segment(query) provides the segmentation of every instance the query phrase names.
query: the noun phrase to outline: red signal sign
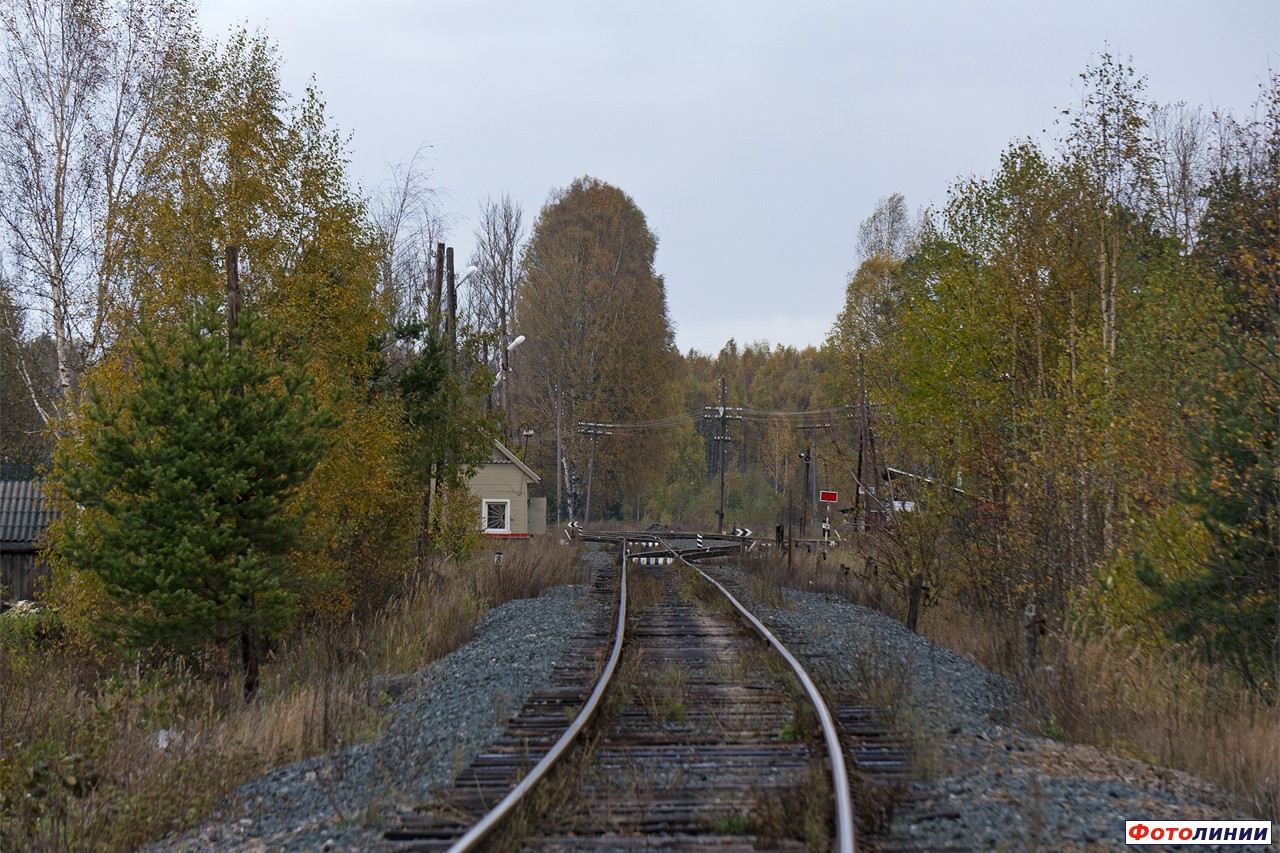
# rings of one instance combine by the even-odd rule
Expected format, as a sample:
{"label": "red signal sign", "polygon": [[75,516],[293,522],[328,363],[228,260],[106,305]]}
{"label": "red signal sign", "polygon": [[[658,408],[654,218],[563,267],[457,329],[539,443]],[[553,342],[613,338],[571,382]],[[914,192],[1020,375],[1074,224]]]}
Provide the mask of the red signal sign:
{"label": "red signal sign", "polygon": [[838,493],[835,491],[820,491],[820,495],[819,498],[820,502],[831,503],[836,503],[838,500]]}

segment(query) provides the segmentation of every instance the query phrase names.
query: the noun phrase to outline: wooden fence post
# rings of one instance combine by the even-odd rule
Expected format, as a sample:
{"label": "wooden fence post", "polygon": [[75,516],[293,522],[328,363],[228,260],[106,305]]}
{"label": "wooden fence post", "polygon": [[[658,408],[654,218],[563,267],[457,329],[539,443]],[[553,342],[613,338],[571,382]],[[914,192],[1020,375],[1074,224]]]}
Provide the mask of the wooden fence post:
{"label": "wooden fence post", "polygon": [[906,624],[910,631],[917,632],[917,624],[921,600],[924,589],[924,572],[918,572],[911,578],[909,589],[909,606]]}
{"label": "wooden fence post", "polygon": [[1034,675],[1036,667],[1037,648],[1039,635],[1044,632],[1044,618],[1037,615],[1036,605],[1029,601],[1024,609],[1023,622],[1023,631],[1024,671],[1027,676]]}

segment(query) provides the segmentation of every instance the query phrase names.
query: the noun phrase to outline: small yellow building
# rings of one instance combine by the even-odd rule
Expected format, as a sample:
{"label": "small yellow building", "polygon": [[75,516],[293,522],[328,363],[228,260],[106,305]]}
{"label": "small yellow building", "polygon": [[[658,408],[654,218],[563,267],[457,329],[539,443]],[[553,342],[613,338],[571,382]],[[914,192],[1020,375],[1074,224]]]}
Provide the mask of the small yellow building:
{"label": "small yellow building", "polygon": [[492,460],[480,467],[469,482],[469,488],[481,503],[481,528],[484,535],[495,538],[523,538],[546,531],[546,497],[529,497],[530,487],[540,482],[540,478],[503,444],[495,439]]}

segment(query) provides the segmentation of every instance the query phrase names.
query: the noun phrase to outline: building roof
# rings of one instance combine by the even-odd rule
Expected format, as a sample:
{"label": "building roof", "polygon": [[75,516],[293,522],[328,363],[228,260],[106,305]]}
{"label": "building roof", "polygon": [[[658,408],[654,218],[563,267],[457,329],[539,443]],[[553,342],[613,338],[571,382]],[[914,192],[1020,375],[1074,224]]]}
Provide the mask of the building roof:
{"label": "building roof", "polygon": [[499,441],[495,439],[494,444],[499,453],[492,461],[499,464],[504,464],[508,462],[513,463],[534,483],[540,482],[540,477],[529,468],[503,444]]}
{"label": "building roof", "polygon": [[42,481],[25,480],[17,481],[0,481],[0,550],[13,551],[34,549],[36,541],[57,515],[56,511],[49,507],[44,495]]}

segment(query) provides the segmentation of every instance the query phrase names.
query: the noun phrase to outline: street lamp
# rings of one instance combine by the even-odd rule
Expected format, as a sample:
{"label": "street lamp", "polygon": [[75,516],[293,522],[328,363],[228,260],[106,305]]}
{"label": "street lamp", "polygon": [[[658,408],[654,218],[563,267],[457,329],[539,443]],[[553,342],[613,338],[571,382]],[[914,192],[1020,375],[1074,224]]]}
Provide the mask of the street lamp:
{"label": "street lamp", "polygon": [[[525,335],[519,335],[507,344],[499,360],[499,364],[490,393],[491,401],[494,392],[511,371],[509,368],[507,356],[526,340]],[[499,409],[510,419],[509,392],[509,387],[504,385],[498,398]]]}
{"label": "street lamp", "polygon": [[[507,345],[506,349],[507,353],[511,353],[521,344],[526,341],[526,336],[519,335]],[[497,373],[492,387],[496,388],[499,383],[505,376],[507,372],[500,368]]]}

